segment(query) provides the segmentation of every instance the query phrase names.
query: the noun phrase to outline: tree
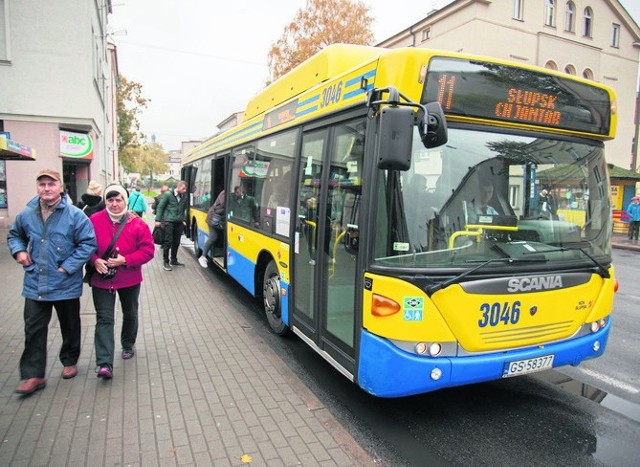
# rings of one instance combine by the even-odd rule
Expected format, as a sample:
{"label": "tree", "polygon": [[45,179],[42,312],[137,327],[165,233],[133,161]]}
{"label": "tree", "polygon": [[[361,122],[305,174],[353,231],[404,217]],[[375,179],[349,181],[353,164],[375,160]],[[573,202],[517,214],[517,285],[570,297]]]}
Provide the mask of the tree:
{"label": "tree", "polygon": [[152,187],[154,174],[163,173],[167,172],[168,168],[166,161],[167,161],[167,154],[159,143],[152,143],[143,146],[142,157],[139,172],[142,174],[149,174],[150,178],[150,188]]}
{"label": "tree", "polygon": [[361,0],[307,0],[306,8],[298,10],[293,20],[285,29],[281,37],[271,47],[268,57],[268,62],[270,77],[269,82],[273,82],[301,63],[327,46],[336,43],[344,43],[366,45],[373,45],[374,37],[370,29],[374,19],[370,16],[370,9]]}
{"label": "tree", "polygon": [[168,168],[166,161],[168,157],[161,144],[156,143],[143,144],[130,144],[125,149],[128,155],[127,164],[123,166],[126,172],[131,173],[139,173],[142,175],[149,175],[152,179],[154,174],[163,173],[167,172]]}
{"label": "tree", "polygon": [[121,165],[128,171],[132,171],[132,164],[135,157],[135,149],[145,137],[140,131],[140,125],[138,120],[138,116],[150,101],[142,96],[142,85],[136,82],[127,80],[122,74],[119,78],[119,83],[116,93],[117,117],[118,141],[118,149]]}

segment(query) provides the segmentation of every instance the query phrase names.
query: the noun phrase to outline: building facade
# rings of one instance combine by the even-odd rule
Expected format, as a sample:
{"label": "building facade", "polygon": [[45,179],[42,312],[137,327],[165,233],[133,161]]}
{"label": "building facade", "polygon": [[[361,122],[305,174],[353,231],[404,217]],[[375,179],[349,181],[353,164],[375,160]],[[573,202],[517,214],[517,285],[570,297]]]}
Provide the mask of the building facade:
{"label": "building facade", "polygon": [[616,139],[606,143],[608,161],[618,166],[635,170],[638,166],[636,141],[638,132],[636,110],[640,45],[640,28],[617,0],[455,0],[442,9],[434,11],[406,29],[382,41],[379,46],[392,48],[413,47],[440,49],[495,57],[557,70],[594,80],[612,87],[617,95],[618,122]]}
{"label": "building facade", "polygon": [[44,2],[37,0],[0,0],[0,119],[0,130],[13,140],[34,149],[37,154],[34,161],[1,160],[4,177],[5,201],[0,207],[0,228],[10,225],[16,215],[35,194],[35,177],[38,171],[46,167],[58,170],[63,176],[65,190],[75,203],[84,192],[90,180],[94,179],[104,185],[119,178],[117,146],[116,96],[117,66],[115,46],[107,41],[108,16],[111,12],[111,0],[66,0],[62,2]]}

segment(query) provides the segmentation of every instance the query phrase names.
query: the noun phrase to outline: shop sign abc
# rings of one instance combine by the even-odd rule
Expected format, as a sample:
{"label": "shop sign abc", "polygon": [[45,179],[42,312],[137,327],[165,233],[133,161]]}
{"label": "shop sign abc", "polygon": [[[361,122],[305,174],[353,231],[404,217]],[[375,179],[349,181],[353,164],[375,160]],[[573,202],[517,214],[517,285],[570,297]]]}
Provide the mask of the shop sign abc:
{"label": "shop sign abc", "polygon": [[79,158],[89,159],[93,159],[93,142],[90,135],[86,133],[79,133],[60,130],[60,153],[62,157],[81,159]]}

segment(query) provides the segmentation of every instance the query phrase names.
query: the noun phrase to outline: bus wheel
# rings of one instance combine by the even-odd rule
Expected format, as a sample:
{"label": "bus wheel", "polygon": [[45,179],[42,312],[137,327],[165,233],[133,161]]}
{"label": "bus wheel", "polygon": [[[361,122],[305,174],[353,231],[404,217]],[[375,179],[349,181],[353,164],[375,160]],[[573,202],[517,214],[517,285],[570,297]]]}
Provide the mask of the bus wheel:
{"label": "bus wheel", "polygon": [[202,251],[199,246],[199,237],[197,225],[194,222],[192,225],[192,233],[191,237],[193,241],[194,245],[194,253],[196,258],[200,257],[202,253]]}
{"label": "bus wheel", "polygon": [[287,334],[289,329],[286,324],[282,321],[281,310],[281,294],[278,270],[275,263],[272,259],[266,267],[263,280],[263,301],[265,313],[271,329],[277,334],[282,336]]}

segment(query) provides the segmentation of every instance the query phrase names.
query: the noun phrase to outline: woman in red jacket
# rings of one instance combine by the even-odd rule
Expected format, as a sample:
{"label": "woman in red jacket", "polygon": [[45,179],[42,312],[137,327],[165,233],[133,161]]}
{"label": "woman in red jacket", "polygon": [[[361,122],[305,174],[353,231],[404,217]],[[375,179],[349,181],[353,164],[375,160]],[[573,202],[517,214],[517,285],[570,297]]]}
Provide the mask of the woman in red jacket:
{"label": "woman in red jacket", "polygon": [[[110,185],[104,191],[106,209],[93,214],[90,218],[95,230],[98,248],[91,259],[96,271],[91,278],[93,300],[97,316],[95,335],[96,362],[99,368],[97,376],[106,379],[113,378],[114,342],[114,316],[116,291],[119,297],[123,314],[121,337],[122,359],[129,359],[133,357],[138,328],[138,310],[140,289],[142,280],[142,265],[150,261],[154,256],[155,248],[149,227],[142,219],[129,213],[127,209],[128,192],[121,185]],[[116,234],[117,238],[112,245],[112,240]]]}

